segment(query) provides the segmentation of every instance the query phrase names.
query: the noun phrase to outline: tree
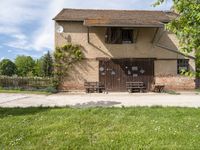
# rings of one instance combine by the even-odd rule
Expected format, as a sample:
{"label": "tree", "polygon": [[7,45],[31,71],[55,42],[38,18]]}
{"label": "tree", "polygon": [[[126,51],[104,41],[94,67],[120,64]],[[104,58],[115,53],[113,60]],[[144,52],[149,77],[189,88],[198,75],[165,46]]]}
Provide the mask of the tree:
{"label": "tree", "polygon": [[3,59],[0,63],[0,75],[2,75],[11,76],[15,74],[17,69],[16,70],[16,66],[11,60],[7,59]]}
{"label": "tree", "polygon": [[43,64],[43,58],[39,58],[41,59],[38,59],[35,61],[34,72],[33,71],[34,76],[41,77],[45,76],[44,75],[43,66],[42,68]]}
{"label": "tree", "polygon": [[51,77],[53,74],[53,59],[49,51],[48,52],[48,53],[43,56],[42,70],[43,70],[45,78],[46,77]]}
{"label": "tree", "polygon": [[15,60],[15,64],[17,67],[17,74],[20,76],[27,76],[29,74],[33,74],[34,70],[34,67],[35,63],[32,57],[31,56],[27,56],[21,55],[23,56],[17,56]]}
{"label": "tree", "polygon": [[84,56],[83,52],[81,51],[81,47],[80,45],[76,45],[68,44],[61,47],[56,47],[56,48],[54,52],[54,85],[57,89],[61,83],[62,84],[64,77],[66,77],[68,74],[69,73],[68,70],[69,69],[75,64],[80,61],[83,60]]}
{"label": "tree", "polygon": [[[176,34],[179,39],[181,48],[183,52],[189,53],[194,52],[196,57],[196,61],[197,71],[196,75],[199,76],[200,76],[200,0],[173,0],[173,10],[180,15],[179,16],[179,17],[167,25],[167,29],[171,31]],[[164,1],[168,1],[166,0],[157,0],[157,2],[153,5],[156,6],[162,4]]]}

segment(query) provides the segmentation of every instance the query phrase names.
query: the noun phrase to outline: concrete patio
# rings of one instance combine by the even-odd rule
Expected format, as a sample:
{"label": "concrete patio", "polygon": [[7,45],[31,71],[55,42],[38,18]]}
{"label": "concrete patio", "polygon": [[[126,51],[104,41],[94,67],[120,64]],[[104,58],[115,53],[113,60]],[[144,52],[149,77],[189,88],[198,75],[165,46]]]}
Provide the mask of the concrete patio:
{"label": "concrete patio", "polygon": [[41,106],[46,107],[52,107],[56,106],[61,107],[67,106],[76,107],[94,107],[98,106],[107,107],[113,107],[111,106],[119,107],[126,106],[124,107],[139,106],[162,106],[167,107],[165,106],[184,107],[196,107],[196,108],[200,107],[200,96],[196,93],[192,93],[188,92],[186,93],[181,93],[181,95],[158,94],[154,93],[144,93],[146,94],[140,93],[131,94],[125,93],[117,93],[103,94],[99,94],[69,93],[63,93],[51,95],[45,95],[23,94],[0,94],[0,107],[37,107]]}

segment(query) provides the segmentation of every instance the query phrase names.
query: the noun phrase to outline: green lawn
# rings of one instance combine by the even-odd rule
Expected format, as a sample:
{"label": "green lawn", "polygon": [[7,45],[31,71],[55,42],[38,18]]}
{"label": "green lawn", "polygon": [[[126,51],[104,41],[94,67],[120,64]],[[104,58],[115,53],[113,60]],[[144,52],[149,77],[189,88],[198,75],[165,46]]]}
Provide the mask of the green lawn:
{"label": "green lawn", "polygon": [[32,108],[22,109],[18,108],[12,109],[0,108],[0,149],[70,149],[75,149],[79,150],[84,149],[89,150],[87,149],[96,150],[94,149],[104,150],[111,149],[116,150],[121,149],[125,150],[134,149],[178,149],[182,150],[195,149],[199,149],[200,145],[200,109],[180,108],[161,108],[157,107],[151,108],[141,108],[90,108],[84,109],[62,108]]}

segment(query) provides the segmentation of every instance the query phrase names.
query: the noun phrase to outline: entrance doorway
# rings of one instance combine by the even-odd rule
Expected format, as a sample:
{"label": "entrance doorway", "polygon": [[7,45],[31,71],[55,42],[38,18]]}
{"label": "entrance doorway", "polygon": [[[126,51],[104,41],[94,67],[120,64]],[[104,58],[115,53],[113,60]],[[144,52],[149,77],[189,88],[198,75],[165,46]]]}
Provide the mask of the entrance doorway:
{"label": "entrance doorway", "polygon": [[154,82],[154,59],[113,59],[109,60],[100,60],[99,65],[99,81],[104,84],[106,89],[109,91],[117,92],[121,92],[126,91],[126,82],[142,82],[145,84],[147,91],[151,90],[152,85]]}

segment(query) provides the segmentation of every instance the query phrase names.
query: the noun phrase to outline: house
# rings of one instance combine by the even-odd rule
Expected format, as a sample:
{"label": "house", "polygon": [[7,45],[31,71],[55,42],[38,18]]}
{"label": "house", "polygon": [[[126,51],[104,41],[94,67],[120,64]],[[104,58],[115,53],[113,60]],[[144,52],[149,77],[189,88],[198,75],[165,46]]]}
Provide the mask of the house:
{"label": "house", "polygon": [[175,35],[165,30],[164,25],[170,22],[172,18],[177,17],[177,15],[171,12],[155,11],[117,10],[102,10],[80,9],[64,9],[54,18],[55,22],[55,26],[63,26],[63,32],[59,33],[55,32],[55,46],[61,46],[68,43],[77,44],[81,45],[85,57],[83,61],[75,65],[66,78],[62,86],[62,90],[84,90],[84,81],[96,81],[104,83],[108,91],[126,91],[126,81],[140,81],[144,82],[147,89],[151,90],[154,84],[164,84],[167,89],[184,90],[195,89],[195,82],[194,78],[183,76],[179,74],[181,69],[195,71],[195,61],[193,56],[185,55],[179,51],[179,43]]}

